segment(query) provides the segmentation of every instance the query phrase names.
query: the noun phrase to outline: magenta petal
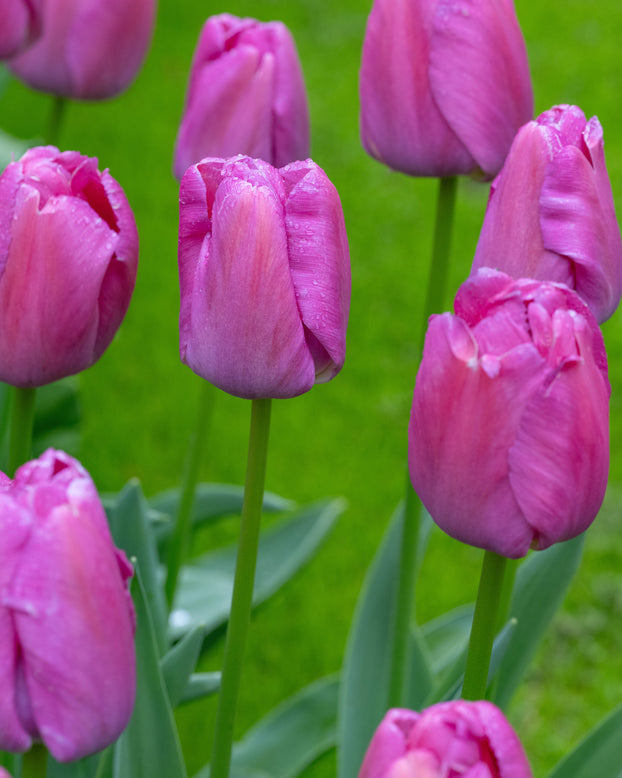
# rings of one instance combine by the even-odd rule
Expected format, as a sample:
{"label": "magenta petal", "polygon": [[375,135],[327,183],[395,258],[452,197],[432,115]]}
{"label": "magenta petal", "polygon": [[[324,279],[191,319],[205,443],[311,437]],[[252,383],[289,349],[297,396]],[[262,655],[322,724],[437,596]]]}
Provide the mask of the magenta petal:
{"label": "magenta petal", "polygon": [[505,778],[532,778],[532,772],[523,747],[517,735],[501,711],[494,705],[486,701],[479,701],[472,703],[496,761],[500,768],[500,777]]}
{"label": "magenta petal", "polygon": [[512,0],[502,0],[492,3],[483,3],[478,0],[439,0],[433,21],[430,43],[430,85],[435,101],[454,132],[489,179],[498,173],[518,128],[533,117],[533,97],[525,44],[516,17]]}
{"label": "magenta petal", "polygon": [[405,709],[394,708],[389,710],[376,730],[367,750],[358,778],[388,778],[394,763],[406,754],[406,746],[408,735],[420,717],[418,713]]}

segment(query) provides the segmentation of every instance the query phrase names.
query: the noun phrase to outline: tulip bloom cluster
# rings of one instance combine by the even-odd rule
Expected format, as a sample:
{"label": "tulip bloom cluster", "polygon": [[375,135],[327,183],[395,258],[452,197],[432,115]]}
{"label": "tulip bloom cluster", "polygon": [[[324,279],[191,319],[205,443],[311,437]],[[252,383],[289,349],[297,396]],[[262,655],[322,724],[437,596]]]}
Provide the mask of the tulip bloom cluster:
{"label": "tulip bloom cluster", "polygon": [[187,167],[206,157],[227,157],[239,154],[260,158],[279,168],[309,155],[309,119],[306,93],[302,71],[292,36],[286,26],[280,22],[261,23],[253,19],[240,19],[229,14],[222,14],[208,19],[202,30],[192,62],[186,102],[175,149],[174,171],[177,178],[181,178]]}
{"label": "tulip bloom cluster", "polygon": [[359,778],[532,778],[532,772],[520,741],[500,710],[487,701],[469,702],[459,700],[438,704],[419,713],[404,709],[390,709],[372,738],[359,774]]}
{"label": "tulip bloom cluster", "polygon": [[13,481],[0,473],[0,634],[0,749],[25,752],[35,740],[41,739],[58,761],[72,761],[104,748],[116,739],[126,726],[133,708],[135,691],[134,612],[126,583],[133,571],[124,554],[113,546],[103,508],[88,473],[71,456],[50,449],[39,458],[20,467]]}
{"label": "tulip bloom cluster", "polygon": [[531,547],[540,549],[582,533],[594,519],[604,498],[608,469],[608,402],[610,391],[603,338],[591,311],[575,293],[563,285],[525,279],[516,281],[502,273],[483,268],[459,289],[455,302],[455,316],[444,314],[431,318],[415,388],[409,431],[409,459],[412,484],[437,524],[456,539],[512,558],[523,557]]}
{"label": "tulip bloom cluster", "polygon": [[210,158],[190,167],[182,178],[180,196],[179,269],[181,293],[180,332],[180,357],[194,372],[231,394],[246,398],[289,398],[307,391],[317,382],[329,381],[341,369],[345,356],[345,336],[350,300],[350,271],[348,246],[341,206],[337,192],[325,173],[311,160],[293,163],[278,170],[265,162],[240,156],[227,160]]}

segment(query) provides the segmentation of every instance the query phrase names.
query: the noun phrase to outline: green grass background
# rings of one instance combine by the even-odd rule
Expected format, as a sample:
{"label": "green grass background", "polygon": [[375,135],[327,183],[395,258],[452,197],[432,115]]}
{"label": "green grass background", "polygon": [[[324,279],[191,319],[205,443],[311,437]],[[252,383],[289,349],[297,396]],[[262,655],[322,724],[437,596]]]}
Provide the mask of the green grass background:
{"label": "green grass background", "polygon": [[[277,703],[311,680],[339,669],[354,603],[366,568],[404,487],[407,421],[417,363],[416,343],[430,251],[436,181],[411,179],[389,171],[365,155],[359,143],[357,75],[369,0],[232,0],[226,6],[178,0],[160,0],[154,42],[143,70],[127,94],[107,103],[70,105],[59,144],[99,158],[124,187],[136,214],[141,240],[140,266],[134,299],[122,329],[100,362],[81,377],[83,428],[81,458],[102,491],[117,491],[132,475],[140,478],[147,494],[176,485],[195,414],[199,381],[178,359],[177,184],[171,174],[171,159],[192,51],[205,16],[222,11],[287,22],[297,42],[309,93],[312,127],[312,154],[340,191],[350,243],[353,281],[347,364],[338,378],[298,399],[275,402],[266,487],[302,502],[326,495],[345,495],[350,506],[319,555],[296,580],[254,615],[236,733],[237,737]],[[622,454],[620,448],[622,339],[619,312],[605,326],[612,384],[610,489],[604,510],[589,534],[584,561],[565,605],[510,713],[529,753],[536,776],[544,775],[573,743],[622,699],[622,595],[620,497]],[[608,165],[614,193],[622,210],[621,7],[618,0],[551,0],[547,3],[517,0],[517,10],[528,45],[537,113],[562,102],[579,104],[589,116],[597,113],[604,127]],[[422,620],[474,597],[482,554],[435,532],[420,582],[417,607]],[[243,483],[250,404],[219,393],[202,476],[207,480]],[[465,180],[460,182],[450,283],[453,291],[468,273],[486,203],[487,186]],[[0,127],[28,139],[43,133],[51,101],[12,81],[0,104]],[[190,705],[179,715],[186,757],[191,772],[209,758],[214,701]],[[334,757],[326,757],[309,770],[314,777],[334,775]],[[207,657],[206,667],[219,668],[219,648]]]}

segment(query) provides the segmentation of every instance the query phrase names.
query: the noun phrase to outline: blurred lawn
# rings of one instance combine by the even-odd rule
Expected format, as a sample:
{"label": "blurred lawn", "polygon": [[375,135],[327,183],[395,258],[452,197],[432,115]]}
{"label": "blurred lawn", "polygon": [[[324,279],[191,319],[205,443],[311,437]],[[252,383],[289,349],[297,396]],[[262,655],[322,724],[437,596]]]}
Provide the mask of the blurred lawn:
{"label": "blurred lawn", "polygon": [[[121,332],[101,362],[82,376],[83,436],[81,459],[103,491],[117,491],[132,475],[140,477],[147,495],[176,484],[194,417],[199,381],[178,359],[177,184],[170,173],[172,148],[183,103],[188,66],[204,15],[224,11],[287,22],[297,41],[309,91],[312,121],[312,156],[328,173],[341,194],[351,248],[353,291],[346,366],[338,379],[298,399],[274,404],[267,488],[302,502],[324,495],[345,495],[351,505],[319,556],[294,583],[255,615],[237,730],[238,736],[278,702],[312,679],[339,669],[349,622],[363,574],[404,486],[407,420],[417,361],[414,339],[420,327],[422,297],[426,282],[436,181],[411,180],[389,171],[363,154],[358,137],[357,72],[369,0],[343,0],[330,5],[306,0],[232,0],[225,8],[180,0],[161,0],[154,43],[145,67],[133,87],[122,98],[103,104],[71,104],[59,145],[96,156],[122,184],[134,208],[141,237],[140,271],[134,300]],[[622,591],[620,494],[612,487],[603,516],[590,532],[584,562],[570,598],[512,712],[538,775],[543,775],[572,744],[622,697]],[[538,113],[559,102],[575,103],[602,120],[613,192],[622,203],[622,148],[620,42],[622,11],[618,0],[529,2],[516,0],[529,51]],[[474,596],[481,554],[434,534],[418,595],[419,614],[424,619]],[[219,393],[203,476],[211,480],[243,483],[249,403]],[[468,272],[487,198],[486,187],[464,180],[459,190],[451,285],[454,290]],[[50,102],[13,81],[2,100],[1,127],[23,138],[43,133]],[[613,389],[611,484],[622,484],[621,424],[622,342],[619,312],[605,327]],[[193,704],[183,711],[184,745],[191,772],[209,757],[214,704]],[[310,770],[315,777],[335,773],[330,756]],[[207,658],[210,669],[219,668],[219,651]]]}

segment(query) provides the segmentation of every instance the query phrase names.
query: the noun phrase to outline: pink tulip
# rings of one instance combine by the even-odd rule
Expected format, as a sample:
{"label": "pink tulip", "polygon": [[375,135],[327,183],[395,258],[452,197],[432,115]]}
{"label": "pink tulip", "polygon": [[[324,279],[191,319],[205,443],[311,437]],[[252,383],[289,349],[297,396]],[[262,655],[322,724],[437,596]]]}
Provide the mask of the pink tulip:
{"label": "pink tulip", "polygon": [[34,740],[41,740],[58,761],[71,761],[100,750],[114,741],[128,723],[135,697],[134,612],[126,583],[133,571],[124,554],[114,547],[104,512],[94,485],[85,469],[67,454],[49,449],[38,459],[20,466],[13,481],[3,475],[0,481],[0,681],[0,748],[11,751],[27,751]]}
{"label": "pink tulip", "polygon": [[501,711],[492,704],[485,701],[468,702],[457,700],[435,705],[419,713],[404,709],[392,709],[388,711],[371,740],[359,774],[359,778],[532,778],[532,772],[520,741]]}
{"label": "pink tulip", "polygon": [[414,176],[451,176],[468,173],[491,178],[500,170],[518,128],[532,117],[533,97],[525,45],[511,0],[375,0],[367,23],[360,74],[361,134],[364,148],[373,157],[394,169]]}
{"label": "pink tulip", "polygon": [[522,127],[514,142],[502,171],[493,183],[487,210],[473,265],[473,270],[486,266],[497,268],[517,278],[524,277],[561,282],[574,289],[589,305],[599,322],[606,320],[616,309],[622,294],[622,242],[614,208],[612,192],[605,164],[602,126],[595,116],[587,122],[579,107],[562,105],[553,108]]}
{"label": "pink tulip", "polygon": [[281,167],[293,161],[305,159],[309,154],[309,121],[307,99],[303,76],[294,41],[287,27],[280,22],[261,23],[253,19],[240,19],[229,14],[222,14],[208,19],[202,30],[192,62],[185,108],[175,148],[174,173],[179,180],[188,167],[206,157],[228,157],[239,154],[260,158],[277,167]]}
{"label": "pink tulip", "polygon": [[345,338],[350,296],[350,268],[346,233],[339,196],[324,172],[311,160],[293,163],[278,170],[263,161],[241,156],[229,160],[207,159],[189,168],[181,181],[180,202],[179,263],[181,294],[180,333],[180,358],[199,375],[231,394],[246,398],[293,397],[309,390],[315,382],[329,381],[342,367],[345,356]]}
{"label": "pink tulip", "polygon": [[96,160],[73,151],[63,152],[49,146],[29,149],[19,161],[11,163],[0,176],[0,380],[19,386],[39,386],[85,369],[94,363],[109,345],[127,310],[136,278],[138,251],[138,238],[132,211],[120,186],[107,171],[99,172]]}
{"label": "pink tulip", "polygon": [[0,0],[0,60],[12,57],[32,43],[37,38],[41,31],[42,11],[43,0]]}
{"label": "pink tulip", "polygon": [[10,62],[10,69],[31,88],[65,97],[84,100],[97,100],[113,97],[126,89],[134,79],[144,59],[152,37],[156,6],[156,0],[44,0],[43,35],[33,46]]}
{"label": "pink tulip", "polygon": [[523,557],[531,547],[541,550],[556,542],[572,538],[584,531],[594,519],[604,498],[608,469],[608,400],[610,391],[604,342],[591,311],[576,294],[563,285],[523,279],[517,281],[500,272],[484,268],[460,287],[455,302],[456,315],[445,314],[431,317],[415,388],[409,431],[409,460],[412,483],[436,523],[448,534],[464,542],[512,558]]}

